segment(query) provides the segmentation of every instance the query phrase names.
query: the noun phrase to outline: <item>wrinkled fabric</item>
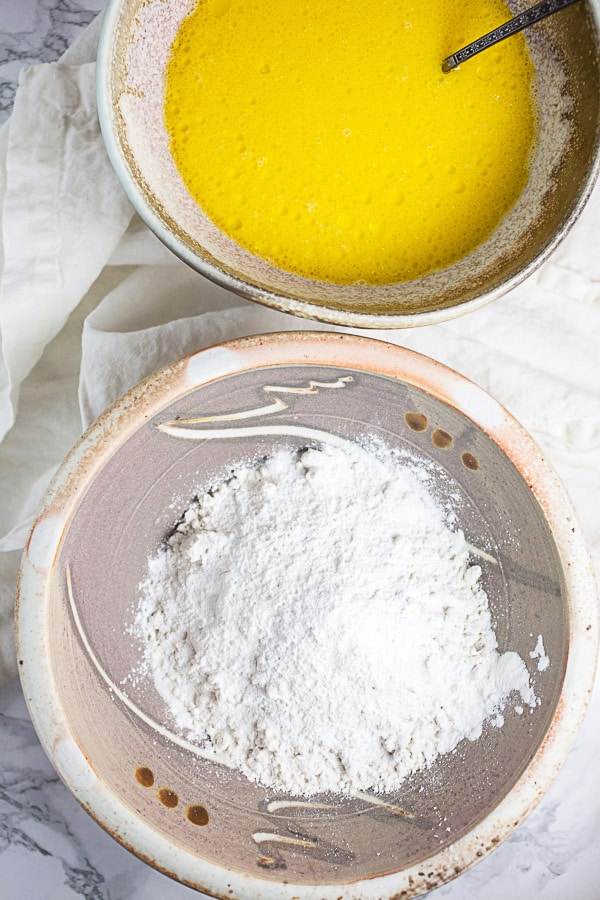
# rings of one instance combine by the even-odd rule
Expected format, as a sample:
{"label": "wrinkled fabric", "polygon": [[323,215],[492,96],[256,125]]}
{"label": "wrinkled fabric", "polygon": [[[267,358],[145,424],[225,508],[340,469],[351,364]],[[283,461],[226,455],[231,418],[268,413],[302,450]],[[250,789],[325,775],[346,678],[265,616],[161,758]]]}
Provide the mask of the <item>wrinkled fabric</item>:
{"label": "wrinkled fabric", "polygon": [[[89,423],[128,389],[156,369],[209,344],[253,333],[310,328],[332,329],[243,301],[194,273],[165,249],[134,213],[108,161],[99,129],[95,104],[95,56],[100,23],[97,19],[59,62],[23,71],[12,117],[0,131],[0,342],[0,684],[14,674],[13,611],[18,562],[36,509],[58,464]],[[576,506],[597,573],[600,567],[600,360],[600,192],[597,188],[581,217],[559,249],[536,274],[505,297],[476,312],[444,324],[409,330],[361,333],[409,347],[445,363],[484,387],[509,409],[534,436],[562,478]]]}

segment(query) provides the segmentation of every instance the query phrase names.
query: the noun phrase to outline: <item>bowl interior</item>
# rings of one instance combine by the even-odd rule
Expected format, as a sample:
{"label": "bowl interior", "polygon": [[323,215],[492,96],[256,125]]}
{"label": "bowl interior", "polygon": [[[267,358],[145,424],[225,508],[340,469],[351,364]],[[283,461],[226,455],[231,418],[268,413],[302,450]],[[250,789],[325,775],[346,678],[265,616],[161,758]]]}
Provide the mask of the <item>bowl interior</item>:
{"label": "bowl interior", "polygon": [[[467,833],[506,796],[537,752],[556,710],[567,660],[569,621],[560,561],[550,528],[527,482],[497,444],[472,420],[424,390],[387,375],[336,365],[264,365],[195,387],[175,382],[168,401],[105,457],[88,486],[76,499],[55,557],[47,589],[47,646],[56,692],[73,737],[103,783],[151,828],[179,847],[229,869],[268,880],[301,884],[342,884],[400,870],[429,858]],[[487,726],[478,742],[466,741],[427,771],[408,778],[392,795],[322,796],[305,803],[251,783],[239,774],[204,758],[173,733],[167,712],[149,680],[131,678],[140,660],[140,648],[128,630],[149,556],[155,553],[195,494],[222,479],[236,463],[260,459],[277,448],[319,445],[315,430],[351,440],[372,436],[411,455],[429,468],[439,501],[452,507],[482,569],[500,651],[515,649],[526,662],[540,705],[520,715],[509,702],[502,729]],[[237,437],[227,433],[236,421],[224,424],[219,438],[190,440],[155,427],[178,417],[234,413],[265,406],[265,385],[305,386],[312,380],[327,384],[346,377],[342,391],[323,388],[312,394],[286,394],[287,410],[242,421],[251,432]],[[541,673],[530,655],[540,633],[552,665]],[[285,435],[286,425],[303,428],[303,436]],[[269,426],[276,423],[284,433],[269,435]]]}
{"label": "bowl interior", "polygon": [[250,254],[218,230],[192,200],[172,160],[163,119],[164,73],[170,48],[180,22],[194,5],[194,0],[114,0],[107,17],[99,61],[99,103],[102,126],[112,160],[137,210],[163,241],[189,264],[214,280],[250,298],[287,311],[336,323],[386,327],[418,324],[459,314],[459,307],[493,298],[524,277],[545,257],[578,212],[595,178],[600,130],[600,80],[597,0],[579,2],[525,32],[535,66],[540,135],[532,159],[530,180],[520,199],[486,242],[466,258],[442,270],[410,282],[377,286],[328,284],[290,274]]}

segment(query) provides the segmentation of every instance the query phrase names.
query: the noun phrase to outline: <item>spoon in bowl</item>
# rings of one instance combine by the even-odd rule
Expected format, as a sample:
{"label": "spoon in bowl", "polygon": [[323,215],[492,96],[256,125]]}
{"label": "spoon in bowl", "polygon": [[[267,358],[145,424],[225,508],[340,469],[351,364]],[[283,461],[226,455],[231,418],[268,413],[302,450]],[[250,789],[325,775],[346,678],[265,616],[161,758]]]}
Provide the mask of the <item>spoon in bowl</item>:
{"label": "spoon in bowl", "polygon": [[502,25],[444,59],[442,63],[442,71],[447,73],[470,58],[491,46],[555,13],[577,1],[578,0],[543,0],[532,7],[517,15]]}

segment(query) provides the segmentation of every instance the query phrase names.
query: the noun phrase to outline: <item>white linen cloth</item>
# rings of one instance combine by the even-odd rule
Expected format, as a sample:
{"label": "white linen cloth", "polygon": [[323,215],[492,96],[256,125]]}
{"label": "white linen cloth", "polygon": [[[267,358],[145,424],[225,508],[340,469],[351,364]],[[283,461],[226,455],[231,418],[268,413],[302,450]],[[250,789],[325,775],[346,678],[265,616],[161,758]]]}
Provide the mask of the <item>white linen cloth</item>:
{"label": "white linen cloth", "polygon": [[[35,509],[56,467],[85,427],[117,397],[158,367],[214,342],[259,332],[324,326],[268,310],[235,297],[191,271],[160,244],[133,212],[108,162],[98,125],[95,104],[95,57],[100,21],[96,20],[58,63],[33,67],[22,72],[12,117],[0,131],[0,208],[2,235],[0,247],[0,684],[16,672],[12,633],[14,594],[19,558]],[[532,432],[562,477],[574,501],[590,547],[597,574],[600,570],[600,193],[597,189],[577,225],[552,258],[528,281],[497,302],[450,323],[405,331],[361,332],[421,351],[455,368],[490,391]]]}

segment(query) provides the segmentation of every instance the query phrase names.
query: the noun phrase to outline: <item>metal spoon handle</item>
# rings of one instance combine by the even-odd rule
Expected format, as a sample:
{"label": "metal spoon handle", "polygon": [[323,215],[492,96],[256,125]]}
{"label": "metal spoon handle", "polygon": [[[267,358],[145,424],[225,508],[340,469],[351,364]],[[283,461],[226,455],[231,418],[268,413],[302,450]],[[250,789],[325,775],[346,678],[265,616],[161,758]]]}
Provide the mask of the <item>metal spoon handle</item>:
{"label": "metal spoon handle", "polygon": [[578,0],[543,0],[532,7],[524,11],[497,28],[459,50],[442,61],[442,70],[447,73],[460,64],[489,47],[537,22],[577,1]]}

